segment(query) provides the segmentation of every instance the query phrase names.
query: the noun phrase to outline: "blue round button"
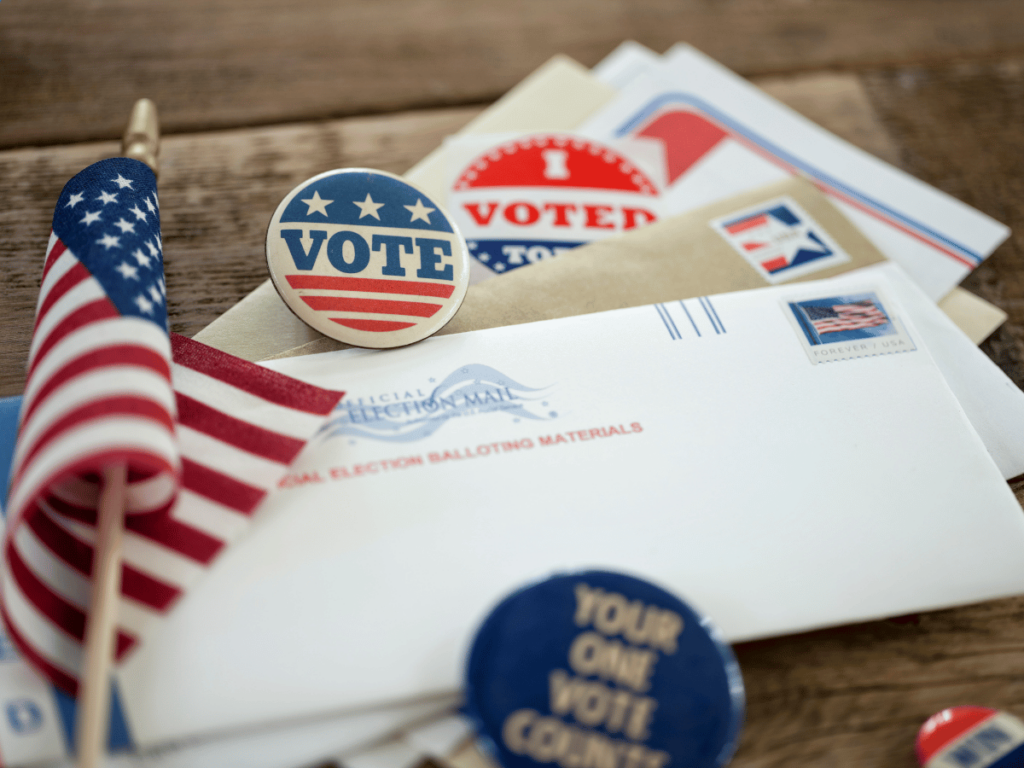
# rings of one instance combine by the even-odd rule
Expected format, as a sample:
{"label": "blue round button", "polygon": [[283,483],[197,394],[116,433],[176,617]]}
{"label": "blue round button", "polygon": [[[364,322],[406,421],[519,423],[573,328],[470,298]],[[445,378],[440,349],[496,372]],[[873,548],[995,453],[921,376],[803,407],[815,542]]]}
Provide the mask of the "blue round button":
{"label": "blue round button", "polygon": [[476,636],[468,659],[465,712],[475,723],[483,746],[506,768],[526,768],[554,764],[567,768],[665,768],[669,766],[709,768],[726,764],[736,748],[743,717],[744,693],[739,667],[731,650],[710,623],[678,598],[643,580],[606,571],[588,571],[556,576],[513,593],[493,609]]}

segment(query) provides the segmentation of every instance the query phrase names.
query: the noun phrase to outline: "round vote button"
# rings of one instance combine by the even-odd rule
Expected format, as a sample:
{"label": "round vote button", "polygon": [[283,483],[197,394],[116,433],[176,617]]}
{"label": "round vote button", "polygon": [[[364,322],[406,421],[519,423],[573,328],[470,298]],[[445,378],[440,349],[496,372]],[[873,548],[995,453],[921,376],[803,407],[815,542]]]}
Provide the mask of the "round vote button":
{"label": "round vote button", "polygon": [[1024,722],[1009,713],[979,706],[957,706],[942,711],[929,718],[921,728],[917,737],[916,748],[919,764],[925,768],[1018,768],[1024,764]]}
{"label": "round vote button", "polygon": [[603,570],[559,575],[516,592],[500,603],[486,619],[472,644],[467,669],[465,712],[477,726],[482,746],[506,768],[542,767],[709,768],[726,764],[735,750],[743,718],[744,696],[740,670],[731,651],[708,621],[671,593],[637,578]]}
{"label": "round vote button", "polygon": [[424,192],[393,174],[367,169],[345,169],[326,172],[297,185],[279,204],[268,227],[266,246],[268,265],[273,283],[287,306],[307,325],[339,341],[360,347],[391,348],[413,343],[436,333],[455,315],[467,292],[470,258],[463,238],[441,206]]}

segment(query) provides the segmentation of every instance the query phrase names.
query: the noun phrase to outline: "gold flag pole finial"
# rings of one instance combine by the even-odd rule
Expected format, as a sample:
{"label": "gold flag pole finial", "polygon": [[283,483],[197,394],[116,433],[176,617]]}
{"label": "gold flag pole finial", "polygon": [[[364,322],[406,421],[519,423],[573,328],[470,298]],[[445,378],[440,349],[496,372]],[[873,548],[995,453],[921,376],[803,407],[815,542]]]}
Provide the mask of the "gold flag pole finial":
{"label": "gold flag pole finial", "polygon": [[134,104],[122,142],[122,155],[139,160],[151,168],[155,174],[159,175],[159,147],[160,133],[156,106],[151,100],[144,98],[139,100]]}

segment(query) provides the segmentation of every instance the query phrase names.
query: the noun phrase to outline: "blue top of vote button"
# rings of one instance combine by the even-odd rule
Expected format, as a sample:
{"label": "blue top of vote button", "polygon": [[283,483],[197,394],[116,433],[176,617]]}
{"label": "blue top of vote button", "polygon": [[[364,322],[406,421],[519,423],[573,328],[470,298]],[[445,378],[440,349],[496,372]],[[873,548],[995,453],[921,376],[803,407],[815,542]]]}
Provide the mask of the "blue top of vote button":
{"label": "blue top of vote button", "polygon": [[518,591],[504,599],[485,620],[474,641],[468,661],[466,714],[475,722],[483,745],[506,768],[535,768],[540,765],[609,768],[709,768],[726,764],[735,750],[743,718],[744,694],[740,671],[733,654],[708,621],[675,596],[647,582],[620,573],[587,571],[556,576]]}

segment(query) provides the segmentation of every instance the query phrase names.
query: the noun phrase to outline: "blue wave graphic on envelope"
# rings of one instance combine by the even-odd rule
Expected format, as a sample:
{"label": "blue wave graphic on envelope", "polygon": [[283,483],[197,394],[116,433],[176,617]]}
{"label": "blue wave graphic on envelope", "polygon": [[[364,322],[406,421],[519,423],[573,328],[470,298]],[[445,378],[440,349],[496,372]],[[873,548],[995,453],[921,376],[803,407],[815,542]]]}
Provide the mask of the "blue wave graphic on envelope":
{"label": "blue wave graphic on envelope", "polygon": [[556,412],[539,413],[529,409],[540,398],[530,395],[545,389],[528,387],[487,365],[471,364],[459,368],[450,374],[425,397],[410,397],[387,402],[377,402],[377,398],[344,399],[335,410],[335,415],[321,430],[321,436],[326,439],[344,436],[368,438],[390,442],[411,442],[430,436],[451,419],[499,412],[506,413],[515,419],[548,420],[557,416]]}

